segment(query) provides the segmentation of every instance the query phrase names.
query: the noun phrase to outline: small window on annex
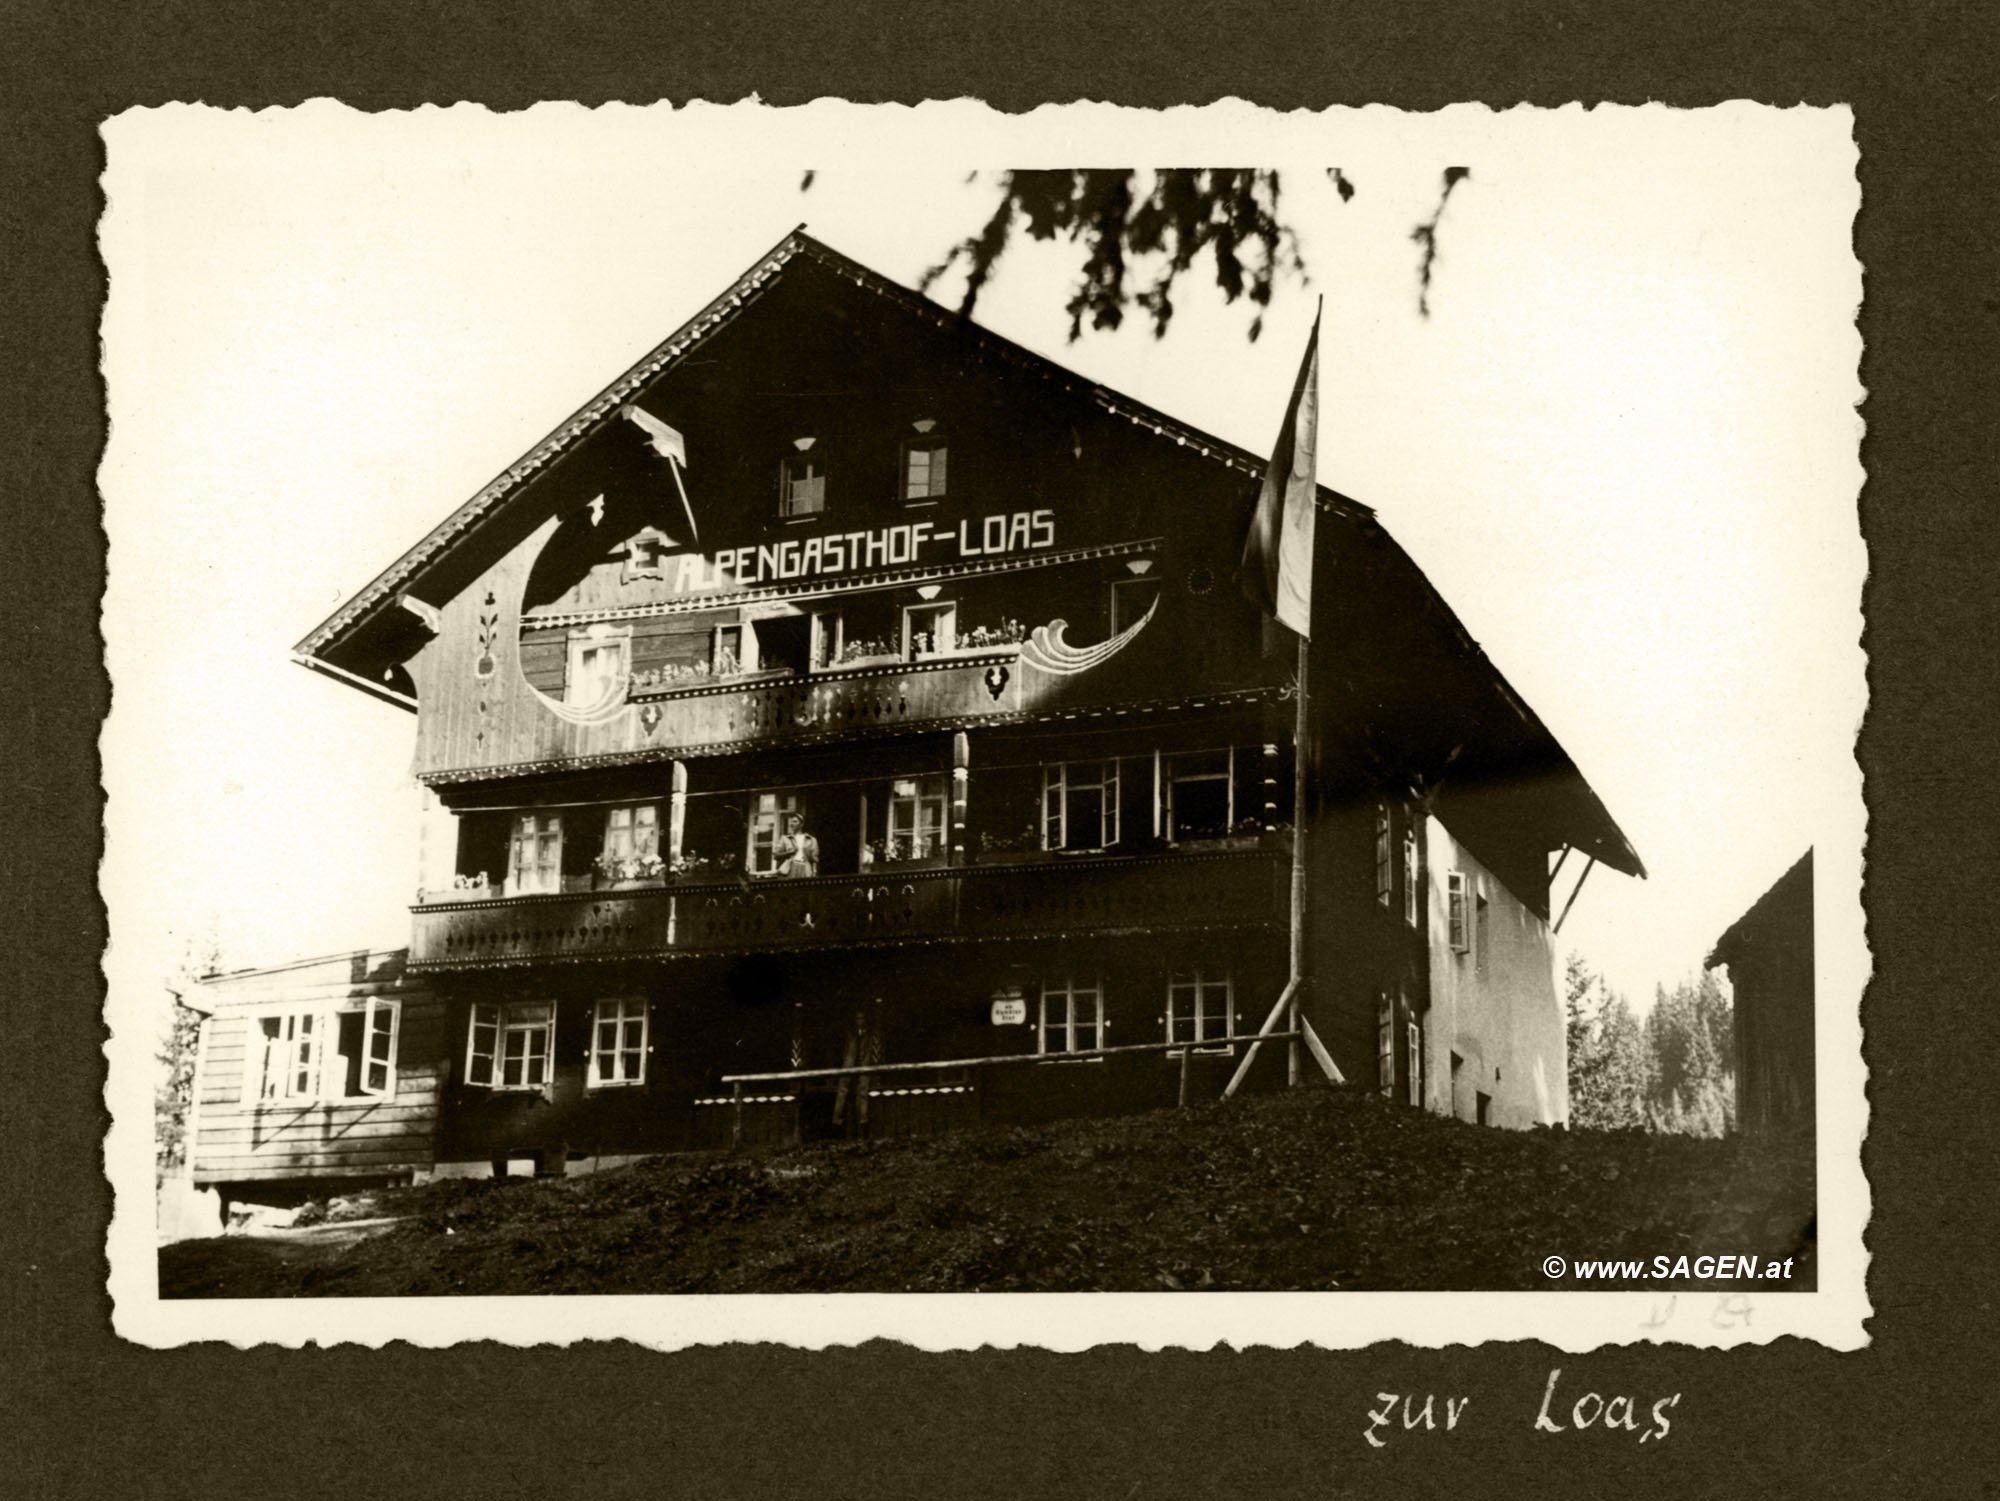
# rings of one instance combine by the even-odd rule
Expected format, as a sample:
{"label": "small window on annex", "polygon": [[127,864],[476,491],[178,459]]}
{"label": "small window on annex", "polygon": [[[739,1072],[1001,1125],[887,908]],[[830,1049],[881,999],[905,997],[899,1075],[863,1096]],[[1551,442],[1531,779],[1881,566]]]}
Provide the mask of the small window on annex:
{"label": "small window on annex", "polygon": [[626,997],[597,1001],[594,1011],[588,1085],[593,1088],[643,1085],[645,1081],[649,1038],[649,1004],[644,997]]}
{"label": "small window on annex", "polygon": [[246,1077],[246,1095],[260,1103],[335,1101],[393,1096],[400,1007],[394,1000],[375,999],[359,1006],[298,1008],[256,1018],[251,1035],[250,1072]]}
{"label": "small window on annex", "polygon": [[935,424],[928,420],[917,423],[919,436],[906,440],[902,448],[902,499],[907,504],[939,501],[947,495],[947,445],[943,435],[935,430]]}
{"label": "small window on annex", "polygon": [[805,447],[799,452],[785,457],[781,463],[779,507],[779,517],[787,519],[822,515],[827,509],[826,469],[824,456],[811,451],[812,439],[799,440]]}
{"label": "small window on annex", "polygon": [[1118,843],[1120,836],[1120,763],[1116,758],[1102,761],[1059,763],[1043,767],[1043,848],[1051,850],[1086,850],[1107,848]]}
{"label": "small window on annex", "polygon": [[555,1026],[554,1002],[481,1003],[474,1003],[470,1011],[465,1084],[499,1090],[540,1090],[548,1085]]}
{"label": "small window on annex", "polygon": [[1170,842],[1219,837],[1228,834],[1234,822],[1233,748],[1205,752],[1176,754],[1168,758],[1166,765],[1166,832]]}
{"label": "small window on annex", "polygon": [[1070,976],[1042,985],[1037,1020],[1037,1052],[1053,1055],[1090,1051],[1103,1046],[1104,1010],[1102,982],[1094,977],[1083,979]]}

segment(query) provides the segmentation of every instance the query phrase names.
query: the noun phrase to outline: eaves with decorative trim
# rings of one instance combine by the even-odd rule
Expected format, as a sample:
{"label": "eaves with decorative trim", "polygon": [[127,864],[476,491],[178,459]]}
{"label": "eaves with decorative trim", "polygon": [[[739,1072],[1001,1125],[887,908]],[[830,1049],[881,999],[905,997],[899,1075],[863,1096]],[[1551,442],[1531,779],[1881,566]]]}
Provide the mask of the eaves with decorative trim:
{"label": "eaves with decorative trim", "polygon": [[[613,418],[632,396],[755,301],[794,258],[805,256],[847,280],[935,324],[962,332],[980,352],[1050,381],[1106,411],[1251,478],[1261,478],[1267,460],[1081,376],[839,254],[797,228],[785,237],[723,292],[493,480],[299,642],[293,652],[315,658],[407,586],[414,577],[503,500],[579,440]],[[1319,508],[1359,517],[1373,516],[1370,509],[1321,485],[1318,492]]]}

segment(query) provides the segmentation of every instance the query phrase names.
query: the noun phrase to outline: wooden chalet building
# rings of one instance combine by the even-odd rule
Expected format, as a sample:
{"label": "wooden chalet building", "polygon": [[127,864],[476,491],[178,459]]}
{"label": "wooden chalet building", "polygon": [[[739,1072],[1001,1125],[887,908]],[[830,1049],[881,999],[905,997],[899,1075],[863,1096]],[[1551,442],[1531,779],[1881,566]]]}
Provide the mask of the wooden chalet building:
{"label": "wooden chalet building", "polygon": [[1739,1131],[1760,1132],[1776,1129],[1811,1131],[1815,1120],[1815,1008],[1813,853],[1810,849],[1718,939],[1706,962],[1707,968],[1727,967],[1731,983],[1736,1072],[1736,1120]]}
{"label": "wooden chalet building", "polygon": [[[635,1154],[865,1129],[879,1135],[1148,1107],[1219,1094],[1286,983],[1295,754],[1307,756],[1304,1019],[1346,1079],[1439,1112],[1516,1127],[1566,1117],[1564,1026],[1552,971],[1551,855],[1643,873],[1634,851],[1564,753],[1365,505],[1320,489],[1308,740],[1294,746],[1294,654],[1245,596],[1236,572],[1264,461],[1072,374],[795,233],[663,344],[435,529],[297,646],[300,662],[416,715],[415,773],[437,810],[408,950],[380,1007],[348,1023],[345,997],[306,1037],[275,980],[217,988],[194,1169],[200,1182],[239,1183],[293,1173],[564,1171]],[[358,1024],[362,1072],[411,1083],[350,1098],[338,1048]],[[429,1124],[428,1154],[366,1120],[408,1109]],[[750,1079],[798,1070],[928,1063],[868,1079]],[[1269,1045],[1247,1072],[1248,1088],[1284,1083],[1288,1048]],[[227,1118],[233,1142],[307,1140],[309,1152],[226,1148],[208,1122]],[[978,1068],[963,1061],[1026,1053],[1042,1062]]]}

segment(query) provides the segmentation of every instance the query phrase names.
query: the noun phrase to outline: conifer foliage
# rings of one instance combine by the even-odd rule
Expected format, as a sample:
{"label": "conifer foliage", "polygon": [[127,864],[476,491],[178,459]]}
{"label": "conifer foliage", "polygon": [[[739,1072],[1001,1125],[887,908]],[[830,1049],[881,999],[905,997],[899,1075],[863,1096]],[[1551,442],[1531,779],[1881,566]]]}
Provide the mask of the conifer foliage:
{"label": "conifer foliage", "polygon": [[1612,991],[1580,956],[1572,953],[1566,964],[1565,997],[1569,1060],[1570,1124],[1578,1128],[1635,1129],[1705,1136],[1726,1135],[1734,1126],[1734,1057],[1731,1007],[1713,973],[1656,988],[1654,1005],[1642,1021],[1624,996]]}

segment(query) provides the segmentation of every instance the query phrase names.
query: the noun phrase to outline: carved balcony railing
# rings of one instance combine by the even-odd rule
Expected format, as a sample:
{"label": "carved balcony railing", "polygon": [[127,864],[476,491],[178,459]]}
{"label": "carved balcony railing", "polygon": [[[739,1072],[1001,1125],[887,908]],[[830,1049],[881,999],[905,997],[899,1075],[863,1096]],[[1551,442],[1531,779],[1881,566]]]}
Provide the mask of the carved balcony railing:
{"label": "carved balcony railing", "polygon": [[745,953],[972,939],[1085,936],[1243,928],[1284,922],[1288,862],[1280,849],[1256,848],[934,869],[877,868],[852,875],[733,883],[677,884],[629,890],[424,904],[413,909],[412,969],[442,970],[707,953]]}

